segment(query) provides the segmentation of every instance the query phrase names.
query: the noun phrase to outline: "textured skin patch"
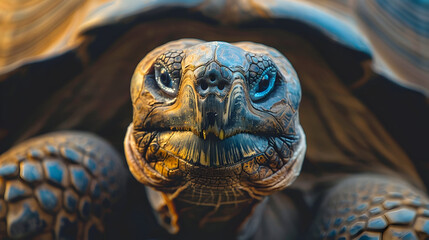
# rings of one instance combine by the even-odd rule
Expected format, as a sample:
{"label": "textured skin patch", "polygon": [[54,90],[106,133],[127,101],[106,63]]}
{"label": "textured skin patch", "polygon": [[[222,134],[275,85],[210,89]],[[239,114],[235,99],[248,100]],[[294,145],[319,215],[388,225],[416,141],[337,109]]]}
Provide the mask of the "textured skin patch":
{"label": "textured skin patch", "polygon": [[61,205],[61,190],[56,188],[50,187],[50,186],[46,184],[41,186],[36,189],[35,194],[37,199],[39,203],[43,209],[49,212],[57,212]]}
{"label": "textured skin patch", "polygon": [[[383,237],[386,239],[397,240],[416,240],[418,239],[416,233],[411,229],[403,228],[394,226],[390,226],[385,232]],[[426,239],[427,239],[427,236],[424,237],[419,239]]]}
{"label": "textured skin patch", "polygon": [[158,57],[158,61],[162,63],[171,73],[171,77],[174,78],[180,78],[181,74],[181,63],[184,56],[184,52],[181,50],[172,50],[165,53]]}
{"label": "textured skin patch", "polygon": [[70,169],[71,182],[73,186],[79,193],[84,194],[88,188],[89,182],[89,177],[85,170],[82,167],[78,166],[71,166]]}
{"label": "textured skin patch", "polygon": [[27,154],[27,157],[29,158],[38,159],[36,160],[41,159],[44,157],[44,152],[39,149],[30,149]]}
{"label": "textured skin patch", "polygon": [[[350,227],[349,232],[351,236],[354,236],[362,232],[365,227],[365,223],[361,221],[353,223]],[[333,237],[336,235],[332,236]]]}
{"label": "textured skin patch", "polygon": [[401,208],[401,209],[390,211],[385,214],[389,222],[393,224],[410,224],[414,219],[416,215],[416,211],[414,209],[408,208]]}
{"label": "textured skin patch", "polygon": [[[117,153],[110,146],[100,139],[92,135],[72,132],[62,132],[47,135],[27,141],[17,146],[0,156],[0,200],[0,239],[101,239],[104,233],[103,221],[111,206],[124,193],[126,172]],[[104,206],[102,202],[109,202]]]}
{"label": "textured skin patch", "polygon": [[92,174],[96,174],[97,166],[97,164],[95,160],[91,157],[86,157],[84,161],[84,165]]}
{"label": "textured skin patch", "polygon": [[77,209],[78,199],[79,201],[77,193],[75,193],[75,191],[71,189],[69,189],[64,192],[64,201],[63,205],[66,210],[70,212],[73,212]]}
{"label": "textured skin patch", "polygon": [[[420,192],[405,182],[381,176],[365,175],[350,178],[343,181],[331,190],[320,207],[320,210],[312,229],[312,238],[317,239],[429,239],[429,218],[425,216],[429,210],[429,201],[427,197],[424,193]],[[341,218],[346,221],[337,221]],[[344,232],[342,229],[348,229]]]}
{"label": "textured skin patch", "polygon": [[367,228],[371,230],[382,230],[386,228],[388,223],[387,222],[383,216],[377,216],[379,217],[375,217],[369,220],[368,223]]}
{"label": "textured skin patch", "polygon": [[60,151],[63,158],[64,158],[74,163],[79,163],[81,158],[79,152],[75,151],[75,150],[68,147],[62,147]]}
{"label": "textured skin patch", "polygon": [[429,219],[427,218],[421,217],[417,218],[415,225],[417,231],[422,233],[427,234],[429,235]]}
{"label": "textured skin patch", "polygon": [[30,183],[33,183],[42,180],[43,176],[43,171],[40,163],[35,161],[25,161],[27,162],[22,162],[20,165],[20,177],[24,180]]}
{"label": "textured skin patch", "polygon": [[66,187],[68,186],[68,175],[66,167],[64,163],[59,160],[47,160],[43,162],[43,165],[46,173],[47,179],[53,183]]}
{"label": "textured skin patch", "polygon": [[31,191],[32,192],[30,187],[26,185],[22,182],[18,180],[14,180],[6,182],[5,199],[7,201],[14,201],[28,196],[31,195]]}
{"label": "textured skin patch", "polygon": [[0,167],[0,177],[13,177],[17,175],[18,171],[18,167],[16,163],[7,163],[1,166]]}
{"label": "textured skin patch", "polygon": [[7,217],[7,234],[12,238],[21,238],[28,237],[35,234],[43,231],[50,228],[52,223],[52,216],[46,214],[42,211],[37,203],[34,199],[30,198],[23,201],[9,205]]}

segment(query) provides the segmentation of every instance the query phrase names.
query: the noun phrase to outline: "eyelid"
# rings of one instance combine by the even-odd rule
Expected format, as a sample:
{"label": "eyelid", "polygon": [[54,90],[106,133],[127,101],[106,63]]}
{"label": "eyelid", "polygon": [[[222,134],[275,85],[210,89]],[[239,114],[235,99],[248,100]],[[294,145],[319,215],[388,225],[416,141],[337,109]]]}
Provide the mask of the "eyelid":
{"label": "eyelid", "polygon": [[[178,85],[178,81],[172,78],[171,74],[170,73],[163,63],[158,62],[154,64],[154,73],[155,81],[158,87],[166,94],[171,97],[175,97],[175,96],[177,93]],[[163,68],[165,71],[165,72],[172,83],[172,87],[165,86],[161,81],[160,76],[159,74]]]}
{"label": "eyelid", "polygon": [[257,83],[259,83],[265,75],[266,74],[270,71],[274,70],[273,69],[273,66],[268,66],[262,73],[260,77],[258,78]]}

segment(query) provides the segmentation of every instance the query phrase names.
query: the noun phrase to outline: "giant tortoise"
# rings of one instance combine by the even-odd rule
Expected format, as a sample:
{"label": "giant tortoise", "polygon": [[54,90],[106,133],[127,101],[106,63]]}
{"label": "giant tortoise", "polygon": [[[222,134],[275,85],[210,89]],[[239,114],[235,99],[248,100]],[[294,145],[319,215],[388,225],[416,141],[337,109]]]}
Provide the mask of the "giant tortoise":
{"label": "giant tortoise", "polygon": [[[113,146],[94,134],[80,131],[59,131],[21,142],[0,156],[0,238],[11,239],[172,239],[203,238],[254,239],[429,239],[429,201],[425,192],[427,181],[425,159],[419,158],[421,142],[401,140],[402,132],[388,127],[397,124],[387,117],[390,113],[381,103],[371,103],[381,86],[386,92],[385,98],[391,100],[392,91],[413,98],[404,102],[420,103],[421,95],[385,80],[392,72],[388,67],[383,77],[371,69],[371,50],[353,30],[346,36],[341,21],[318,22],[335,16],[317,12],[312,16],[307,15],[309,3],[278,3],[284,12],[271,8],[272,19],[267,22],[253,16],[262,12],[255,2],[248,1],[254,11],[242,6],[241,12],[251,12],[254,21],[239,27],[218,26],[198,13],[192,16],[205,21],[192,23],[187,16],[176,15],[177,24],[188,24],[181,29],[169,28],[163,20],[154,21],[161,15],[177,14],[178,8],[156,9],[134,20],[127,18],[114,35],[119,40],[99,57],[101,39],[112,34],[115,24],[87,33],[94,42],[88,41],[76,50],[83,66],[63,68],[66,60],[73,65],[74,57],[69,55],[21,66],[19,61],[5,66],[4,86],[20,89],[30,73],[40,74],[37,69],[57,66],[70,71],[83,71],[66,85],[54,85],[59,94],[53,95],[32,114],[37,120],[17,121],[24,125],[18,138],[59,129],[92,130],[113,142]],[[130,79],[132,111],[118,110],[124,100],[123,84],[108,79]],[[23,98],[1,112],[13,115],[9,107],[34,106]],[[161,45],[162,41],[189,36],[212,40],[219,39],[234,42],[208,41],[186,38]],[[426,111],[411,129],[420,128],[422,136],[427,132],[418,123],[428,117]],[[215,3],[208,1],[198,11],[206,13]],[[144,54],[132,77],[126,74]],[[123,147],[127,165],[119,153],[124,133],[125,138]],[[52,69],[52,79],[65,75]],[[217,17],[222,23],[228,14],[220,12]],[[151,33],[142,38],[136,37],[141,30]],[[295,20],[278,21],[275,14]],[[243,40],[256,41],[275,46],[278,50],[268,46]],[[6,94],[2,98],[9,100],[18,100]],[[149,52],[148,46],[162,45]],[[232,21],[244,22],[238,15]],[[323,24],[327,33],[318,31]],[[334,42],[323,34],[333,35]],[[303,23],[313,25],[308,29]],[[406,114],[411,110],[401,109]]]}

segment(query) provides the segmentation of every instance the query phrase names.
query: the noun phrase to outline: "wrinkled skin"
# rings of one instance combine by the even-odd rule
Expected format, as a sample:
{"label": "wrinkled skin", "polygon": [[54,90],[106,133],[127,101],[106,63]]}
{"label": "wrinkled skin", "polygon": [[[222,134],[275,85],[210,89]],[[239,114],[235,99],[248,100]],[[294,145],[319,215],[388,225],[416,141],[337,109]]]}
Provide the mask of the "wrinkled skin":
{"label": "wrinkled skin", "polygon": [[298,108],[301,96],[299,81],[293,68],[283,55],[273,49],[263,45],[246,42],[231,44],[220,42],[205,42],[197,40],[179,40],[162,46],[149,53],[139,64],[132,79],[131,92],[134,112],[133,121],[128,130],[125,145],[127,159],[132,173],[139,181],[162,192],[173,193],[180,199],[189,203],[209,206],[236,203],[250,199],[259,199],[264,196],[285,188],[298,176],[305,151],[305,135],[299,123]]}

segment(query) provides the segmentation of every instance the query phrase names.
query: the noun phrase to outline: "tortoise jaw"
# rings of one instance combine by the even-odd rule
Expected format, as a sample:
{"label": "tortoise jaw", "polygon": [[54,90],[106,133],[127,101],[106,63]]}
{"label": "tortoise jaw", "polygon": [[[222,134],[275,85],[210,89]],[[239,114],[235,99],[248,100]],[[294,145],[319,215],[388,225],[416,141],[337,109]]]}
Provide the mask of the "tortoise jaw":
{"label": "tortoise jaw", "polygon": [[214,134],[208,134],[202,138],[190,132],[184,131],[178,132],[172,131],[156,133],[156,138],[149,144],[156,144],[160,147],[156,150],[148,149],[145,154],[147,162],[158,161],[161,159],[167,159],[162,161],[167,164],[169,159],[163,156],[168,156],[173,158],[177,158],[188,163],[193,166],[213,168],[222,168],[232,166],[244,162],[261,154],[266,151],[268,144],[267,138],[246,133],[236,134],[222,140]]}
{"label": "tortoise jaw", "polygon": [[[297,140],[299,140],[299,136],[291,136],[283,135],[277,136],[268,134],[250,133],[247,131],[236,131],[225,138],[223,131],[216,135],[215,133],[203,131],[203,134],[197,134],[191,131],[187,131],[183,129],[179,130],[146,131],[139,129],[134,129],[133,133],[138,151],[150,165],[167,178],[171,172],[167,175],[160,169],[160,165],[166,166],[170,171],[179,168],[180,162],[184,161],[191,166],[195,166],[213,168],[223,168],[236,165],[254,159],[261,165],[267,165],[274,172],[289,161]],[[246,171],[250,174],[257,170],[255,169]]]}
{"label": "tortoise jaw", "polygon": [[[191,184],[193,189],[197,188],[201,191],[211,192],[216,191],[222,192],[229,188],[245,190],[247,197],[257,198],[260,196],[269,195],[276,191],[280,190],[292,183],[299,174],[304,156],[306,147],[305,142],[305,136],[300,126],[298,130],[300,137],[294,145],[290,155],[287,159],[278,157],[280,149],[263,149],[261,154],[255,154],[245,160],[224,166],[214,167],[210,167],[200,164],[198,165],[180,158],[165,151],[165,146],[159,146],[157,154],[165,159],[158,164],[148,160],[148,154],[143,155],[138,149],[133,133],[133,125],[131,124],[128,130],[125,142],[125,151],[130,170],[137,180],[158,190],[169,192],[175,192],[185,186]],[[188,195],[185,200],[192,202],[196,202],[201,201],[196,199],[192,200]],[[191,134],[203,142],[208,142],[196,136]],[[279,164],[278,161],[283,161],[283,164]],[[271,156],[271,158],[266,158],[266,156]]]}

